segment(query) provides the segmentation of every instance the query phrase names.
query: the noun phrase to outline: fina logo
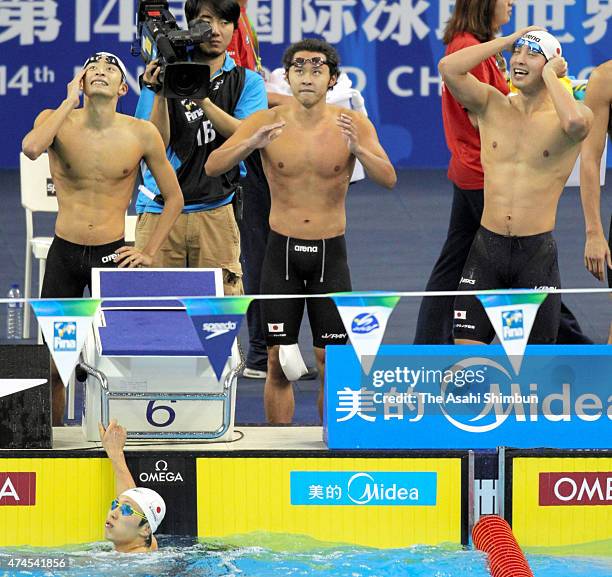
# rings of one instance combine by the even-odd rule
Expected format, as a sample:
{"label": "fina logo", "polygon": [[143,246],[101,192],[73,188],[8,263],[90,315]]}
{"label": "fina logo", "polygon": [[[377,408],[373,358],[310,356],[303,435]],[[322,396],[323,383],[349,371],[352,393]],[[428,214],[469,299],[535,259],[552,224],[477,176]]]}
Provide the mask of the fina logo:
{"label": "fina logo", "polygon": [[504,340],[514,340],[524,338],[524,326],[523,319],[524,317],[522,309],[514,309],[501,312],[502,318],[502,336]]}
{"label": "fina logo", "polygon": [[354,474],[349,480],[347,487],[347,493],[349,500],[358,505],[367,505],[371,502],[383,502],[390,505],[402,501],[419,501],[419,490],[415,487],[402,487],[395,483],[387,487],[382,483],[377,483],[371,475],[367,473],[362,472]]}
{"label": "fina logo", "polygon": [[53,327],[53,343],[55,351],[77,351],[77,327],[76,322],[71,321],[69,322],[54,322]]}
{"label": "fina logo", "polygon": [[369,313],[362,313],[353,318],[351,329],[353,333],[360,334],[367,334],[381,327],[377,319],[373,314]]}
{"label": "fina logo", "polygon": [[205,338],[205,340],[208,340],[236,330],[237,326],[236,322],[230,321],[226,321],[228,322],[203,323],[202,330],[209,333]]}

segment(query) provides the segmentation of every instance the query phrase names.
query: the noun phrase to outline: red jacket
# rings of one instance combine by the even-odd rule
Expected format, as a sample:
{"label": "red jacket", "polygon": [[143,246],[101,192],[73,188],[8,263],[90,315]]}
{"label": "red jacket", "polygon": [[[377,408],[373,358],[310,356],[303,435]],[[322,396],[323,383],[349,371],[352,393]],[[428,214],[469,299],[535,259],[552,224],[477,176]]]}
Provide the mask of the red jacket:
{"label": "red jacket", "polygon": [[253,28],[247,16],[246,7],[241,7],[241,13],[238,25],[235,31],[231,41],[226,50],[233,59],[237,65],[256,71],[260,71],[261,66],[259,60],[257,38]]}

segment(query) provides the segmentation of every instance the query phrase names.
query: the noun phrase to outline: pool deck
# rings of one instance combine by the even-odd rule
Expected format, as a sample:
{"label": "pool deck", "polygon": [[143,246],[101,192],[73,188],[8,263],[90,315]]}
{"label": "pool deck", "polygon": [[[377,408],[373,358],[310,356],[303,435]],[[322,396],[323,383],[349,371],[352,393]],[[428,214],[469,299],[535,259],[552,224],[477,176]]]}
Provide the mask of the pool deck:
{"label": "pool deck", "polygon": [[[327,447],[322,439],[322,427],[313,426],[307,427],[280,426],[278,427],[240,427],[234,429],[234,440],[230,442],[207,442],[201,441],[128,439],[125,449],[126,452],[135,451],[141,452],[148,451],[155,452],[182,451],[195,452],[262,451],[326,451]],[[47,452],[58,451],[93,449],[97,447],[102,450],[101,442],[89,442],[85,440],[80,425],[71,427],[53,427],[53,449],[19,449],[19,451]],[[0,455],[12,450],[0,450]]]}

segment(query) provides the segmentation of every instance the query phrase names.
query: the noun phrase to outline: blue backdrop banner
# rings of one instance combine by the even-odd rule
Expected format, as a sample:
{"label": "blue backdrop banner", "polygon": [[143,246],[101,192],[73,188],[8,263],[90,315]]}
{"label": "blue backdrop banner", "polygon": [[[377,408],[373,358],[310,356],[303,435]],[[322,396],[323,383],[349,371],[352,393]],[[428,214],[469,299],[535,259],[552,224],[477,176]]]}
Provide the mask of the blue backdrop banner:
{"label": "blue backdrop banner", "polygon": [[[308,36],[321,36],[338,47],[345,71],[365,97],[367,109],[392,160],[398,167],[445,167],[449,161],[440,116],[440,82],[436,65],[444,50],[440,35],[454,5],[454,0],[249,0],[249,12],[258,33],[264,66],[269,70],[279,67],[283,50],[290,43]],[[121,101],[120,110],[133,114],[138,94],[137,78],[143,68],[143,62],[129,53],[135,30],[136,0],[0,0],[0,90],[3,124],[8,129],[0,145],[0,168],[17,167],[21,139],[30,128],[37,113],[46,108],[55,108],[65,96],[65,86],[90,53],[101,50],[116,52],[128,66],[130,93]],[[546,26],[563,44],[572,75],[586,79],[593,67],[610,58],[612,53],[611,0],[516,0],[512,19],[505,29],[506,34],[531,23]],[[183,11],[184,0],[169,0],[170,7],[181,26],[185,26]]]}
{"label": "blue backdrop banner", "polygon": [[504,446],[523,448],[547,447],[563,449],[586,448],[610,448],[612,359],[608,345],[528,346],[518,375],[514,374],[511,361],[501,346],[405,345],[382,345],[369,374],[364,374],[350,346],[333,345],[327,348],[324,421],[324,434],[330,449],[486,449]]}

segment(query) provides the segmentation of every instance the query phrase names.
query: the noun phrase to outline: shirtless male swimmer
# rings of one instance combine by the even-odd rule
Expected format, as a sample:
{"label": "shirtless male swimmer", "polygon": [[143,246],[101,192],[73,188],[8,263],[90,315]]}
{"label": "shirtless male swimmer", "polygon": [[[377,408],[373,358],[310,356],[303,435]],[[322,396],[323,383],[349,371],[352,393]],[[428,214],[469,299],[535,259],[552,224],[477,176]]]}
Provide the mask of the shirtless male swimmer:
{"label": "shirtless male swimmer", "polygon": [[[393,188],[396,182],[395,171],[379,142],[374,127],[364,115],[326,104],[326,93],[335,83],[339,73],[339,57],[334,48],[323,40],[307,39],[291,45],[283,55],[283,65],[294,96],[290,103],[256,113],[244,120],[233,136],[210,156],[206,164],[207,174],[216,175],[223,173],[257,149],[261,151],[263,166],[271,191],[270,233],[262,271],[261,294],[316,294],[349,291],[351,287],[344,235],[346,223],[345,199],[356,157],[360,160],[370,178],[386,188]],[[291,423],[294,411],[293,390],[279,363],[279,345],[296,345],[304,307],[304,299],[262,300],[264,327],[268,348],[268,369],[264,392],[264,402],[269,423]],[[337,309],[331,299],[314,298],[306,300],[319,372],[323,380],[326,344],[345,344],[347,335]],[[323,382],[319,394],[319,413],[322,414]]]}
{"label": "shirtless male swimmer", "polygon": [[[513,34],[455,52],[440,60],[439,69],[447,88],[464,107],[477,116],[482,145],[481,158],[484,170],[484,210],[481,223],[462,273],[459,290],[478,290],[512,288],[560,288],[556,245],[551,233],[555,227],[558,201],[580,151],[581,142],[588,134],[592,120],[592,112],[576,100],[560,81],[567,69],[559,42],[549,33],[534,26]],[[494,332],[483,307],[475,296],[458,296],[455,301],[454,339],[460,344],[491,343]],[[512,82],[519,92],[516,96],[506,96],[472,76],[469,71],[484,60],[506,49],[512,49],[510,65]],[[555,343],[559,323],[560,294],[549,294],[540,307],[534,323],[529,343]]]}
{"label": "shirtless male swimmer", "polygon": [[[23,139],[22,150],[32,161],[48,150],[51,173],[57,193],[58,211],[53,242],[49,250],[41,294],[42,298],[81,298],[91,281],[91,269],[95,267],[132,267],[147,266],[167,236],[183,205],[183,199],[175,173],[167,159],[162,139],[154,125],[116,112],[117,102],[128,90],[125,67],[119,58],[109,53],[99,52],[90,57],[67,87],[67,97],[56,110],[43,110],[35,120],[34,127]],[[158,183],[165,200],[165,208],[155,233],[143,251],[124,245],[125,214],[131,199],[141,159],[146,161]],[[64,387],[54,373],[53,384],[53,426],[62,426],[65,402]],[[81,91],[84,95],[83,107],[79,108]]]}

